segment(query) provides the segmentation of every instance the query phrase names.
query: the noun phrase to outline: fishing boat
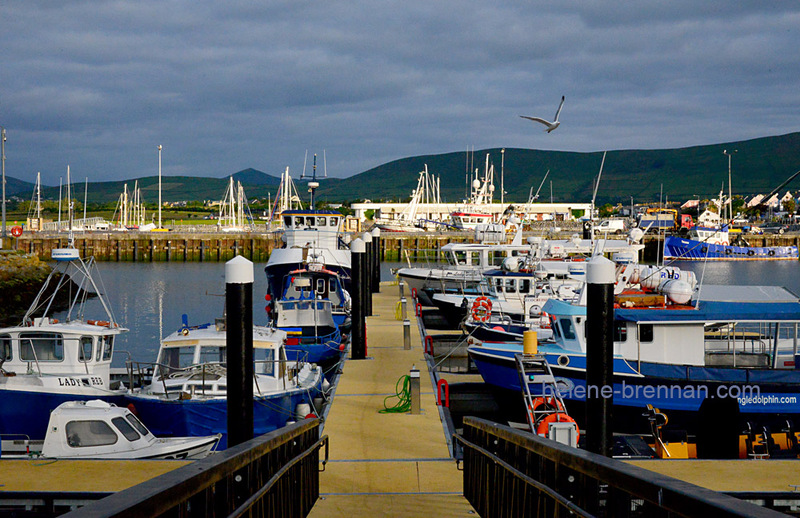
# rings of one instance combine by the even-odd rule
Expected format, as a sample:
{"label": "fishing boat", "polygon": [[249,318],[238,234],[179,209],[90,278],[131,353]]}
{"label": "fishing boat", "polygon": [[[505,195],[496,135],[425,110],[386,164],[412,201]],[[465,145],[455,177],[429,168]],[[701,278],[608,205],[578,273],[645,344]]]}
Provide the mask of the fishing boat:
{"label": "fishing boat", "polygon": [[3,459],[26,458],[75,459],[174,460],[195,460],[208,456],[219,444],[220,434],[203,437],[180,437],[158,438],[128,409],[100,400],[84,401],[72,401],[63,403],[50,413],[46,437],[41,441],[33,441],[26,438],[10,441],[10,449],[3,455]]}
{"label": "fishing boat", "polygon": [[325,268],[321,256],[307,258],[302,268],[291,271],[284,277],[283,288],[272,304],[273,296],[268,293],[266,297],[269,311],[274,310],[274,325],[287,334],[286,351],[288,358],[292,360],[302,360],[326,365],[333,361],[338,361],[344,349],[341,330],[349,331],[351,302],[348,292],[344,289],[337,273]]}
{"label": "fishing boat", "polygon": [[[655,268],[646,276],[630,275],[628,284],[615,290],[613,379],[614,431],[640,433],[647,431],[647,422],[640,417],[648,404],[669,416],[670,427],[698,434],[699,448],[712,452],[710,456],[738,456],[738,436],[743,430],[782,429],[788,423],[800,422],[800,370],[796,369],[800,320],[800,299],[786,289],[773,286],[703,286],[695,291],[690,276],[674,268]],[[546,357],[559,381],[564,400],[583,405],[589,388],[586,383],[586,307],[552,299],[542,309],[549,314],[553,333],[553,342],[540,344],[539,353]],[[467,350],[487,383],[509,390],[520,391],[519,379],[514,363],[514,354],[522,351],[521,343],[472,343]],[[642,288],[640,280],[649,278],[651,288]],[[634,290],[629,283],[640,283]]]}
{"label": "fishing boat", "polygon": [[284,279],[289,272],[298,269],[308,257],[318,257],[324,264],[326,268],[337,273],[345,290],[349,290],[351,275],[351,259],[350,252],[341,232],[344,216],[340,213],[330,210],[314,209],[314,192],[319,186],[316,176],[316,156],[315,154],[312,179],[308,184],[311,195],[311,202],[308,210],[287,210],[282,213],[283,229],[281,236],[284,246],[272,251],[265,269],[268,281],[268,292],[273,298],[282,293]]}
{"label": "fishing boat", "polygon": [[731,239],[728,224],[716,228],[712,227],[695,227],[689,230],[689,234],[686,238],[675,236],[666,236],[664,243],[664,259],[671,260],[749,261],[756,260],[799,260],[798,247],[794,245],[790,246],[766,246],[762,247],[750,246],[743,238]]}
{"label": "fishing boat", "polygon": [[577,298],[585,278],[586,259],[598,254],[608,254],[617,265],[637,264],[639,252],[643,247],[637,240],[583,240],[576,237],[574,240],[550,241],[539,238],[529,238],[529,252],[525,255],[505,257],[500,268],[482,272],[485,283],[473,289],[460,292],[427,293],[451,325],[456,325],[476,312],[475,302],[481,297],[488,299],[489,313],[503,321],[520,324],[532,319],[538,319],[543,305],[551,297],[573,300]]}
{"label": "fishing boat", "polygon": [[[50,412],[63,403],[76,400],[101,399],[111,402],[120,402],[127,389],[124,385],[111,382],[110,373],[115,340],[128,330],[119,324],[105,296],[105,290],[93,257],[83,260],[74,245],[74,237],[70,231],[67,248],[52,249],[53,268],[19,324],[0,329],[0,434],[23,434],[36,440],[44,438]],[[97,315],[88,314],[85,304],[88,298],[96,296],[103,310]],[[55,319],[56,307],[60,299],[69,301],[68,309]],[[72,204],[70,203],[69,220],[72,229]]]}
{"label": "fishing boat", "polygon": [[[220,449],[227,448],[227,359],[225,318],[213,322],[190,327],[185,317],[183,326],[162,340],[155,365],[132,364],[134,370],[153,368],[152,381],[140,390],[125,395],[125,403],[132,405],[133,412],[158,436],[202,436],[221,434]],[[285,350],[286,332],[263,326],[253,326],[253,353],[254,357],[253,402],[254,434],[260,435],[284,426],[295,419],[298,408],[314,408],[314,398],[322,397],[323,373],[319,366],[306,362],[288,361]],[[300,418],[305,417],[310,411],[305,411]]]}

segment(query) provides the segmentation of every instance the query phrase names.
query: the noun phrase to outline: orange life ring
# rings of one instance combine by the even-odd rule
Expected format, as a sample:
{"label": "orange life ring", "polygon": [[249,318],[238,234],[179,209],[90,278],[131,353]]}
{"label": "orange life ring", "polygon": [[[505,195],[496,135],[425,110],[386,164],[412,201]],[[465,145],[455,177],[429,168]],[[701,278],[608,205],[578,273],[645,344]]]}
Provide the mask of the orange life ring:
{"label": "orange life ring", "polygon": [[87,320],[87,324],[105,327],[110,327],[111,323],[107,321],[106,321]]}
{"label": "orange life ring", "polygon": [[565,413],[554,413],[547,416],[540,422],[537,428],[537,434],[541,436],[547,436],[549,429],[549,424],[552,422],[566,422],[575,423],[576,427],[576,431],[579,436],[580,432],[576,422],[572,417]]}
{"label": "orange life ring", "polygon": [[473,320],[480,322],[487,322],[491,316],[492,302],[487,296],[481,296],[477,298],[473,303],[471,312]]}
{"label": "orange life ring", "polygon": [[551,329],[551,317],[548,313],[544,312],[543,311],[540,315],[540,320],[539,327],[543,329]]}
{"label": "orange life ring", "polygon": [[722,241],[721,244],[723,246],[727,246],[730,244],[726,241]]}

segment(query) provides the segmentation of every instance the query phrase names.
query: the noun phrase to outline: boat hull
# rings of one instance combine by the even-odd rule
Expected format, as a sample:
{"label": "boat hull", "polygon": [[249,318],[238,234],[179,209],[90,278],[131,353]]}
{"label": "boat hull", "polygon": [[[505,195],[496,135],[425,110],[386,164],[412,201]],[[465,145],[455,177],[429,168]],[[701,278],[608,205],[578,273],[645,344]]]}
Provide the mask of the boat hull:
{"label": "boat hull", "polygon": [[[758,369],[709,368],[656,364],[643,362],[638,366],[621,358],[614,358],[613,393],[614,431],[621,433],[649,433],[649,423],[641,416],[649,404],[668,415],[670,427],[694,433],[700,432],[707,414],[713,409],[724,408],[724,419],[730,421],[737,434],[749,424],[753,427],[767,426],[772,428],[784,426],[787,419],[800,424],[800,372],[788,370],[778,372]],[[548,361],[570,412],[574,412],[579,424],[584,425],[582,411],[590,389],[586,383],[586,354],[548,350],[546,345],[541,351]],[[519,378],[513,354],[522,350],[521,346],[510,348],[484,344],[484,346],[471,346],[467,351],[487,384],[521,395]]]}
{"label": "boat hull", "polygon": [[672,236],[665,238],[664,249],[664,259],[734,261],[771,260],[798,260],[798,246],[753,247],[715,244]]}
{"label": "boat hull", "polygon": [[[227,448],[227,399],[223,397],[210,399],[165,399],[157,397],[136,394],[125,396],[125,402],[146,426],[158,437],[194,437],[221,434],[218,450]],[[255,397],[253,402],[254,436],[261,435],[285,426],[289,422],[297,419],[295,412],[298,405],[302,403],[313,405],[307,390],[296,390],[272,395]],[[309,391],[313,396],[315,391]]]}

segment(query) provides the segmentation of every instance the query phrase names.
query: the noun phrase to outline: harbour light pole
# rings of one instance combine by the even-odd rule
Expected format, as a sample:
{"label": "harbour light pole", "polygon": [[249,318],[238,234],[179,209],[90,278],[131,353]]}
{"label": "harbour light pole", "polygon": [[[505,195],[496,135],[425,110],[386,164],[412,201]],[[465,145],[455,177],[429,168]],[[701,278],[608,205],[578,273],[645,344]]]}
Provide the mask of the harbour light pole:
{"label": "harbour light pole", "polygon": [[162,218],[161,214],[162,200],[162,189],[161,166],[161,157],[162,145],[158,145],[158,173],[159,187],[158,210],[158,228],[161,229],[162,227]]}
{"label": "harbour light pole", "polygon": [[729,222],[733,219],[732,209],[732,199],[731,176],[731,162],[732,154],[738,153],[738,150],[733,150],[731,153],[724,149],[723,154],[728,157],[728,176],[729,194],[729,198],[728,202],[729,206],[728,218]]}
{"label": "harbour light pole", "polygon": [[[6,187],[5,164],[5,155],[6,129],[0,125],[0,162],[2,162],[2,229],[0,234],[0,238],[4,239],[7,237],[6,228]],[[0,244],[0,248],[2,248],[2,244]]]}

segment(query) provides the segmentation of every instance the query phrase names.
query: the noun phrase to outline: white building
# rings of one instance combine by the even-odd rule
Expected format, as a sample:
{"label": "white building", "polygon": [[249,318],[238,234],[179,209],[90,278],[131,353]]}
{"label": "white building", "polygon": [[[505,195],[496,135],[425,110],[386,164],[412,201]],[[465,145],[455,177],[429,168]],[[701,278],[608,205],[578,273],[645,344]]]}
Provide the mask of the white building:
{"label": "white building", "polygon": [[[527,207],[529,220],[542,221],[554,218],[558,220],[573,220],[589,213],[591,207],[591,203],[536,203],[529,205],[522,203],[505,204],[493,203],[470,207],[470,209],[494,215],[497,220],[507,209],[511,205],[518,216],[523,216]],[[362,203],[354,203],[350,206],[354,211],[357,218],[363,222],[366,218],[366,212],[370,210],[375,211],[375,217],[389,220],[396,219],[407,208],[408,203],[384,203],[367,201]],[[416,218],[434,221],[449,222],[451,213],[463,208],[463,204],[453,203],[421,203],[417,205]]]}

